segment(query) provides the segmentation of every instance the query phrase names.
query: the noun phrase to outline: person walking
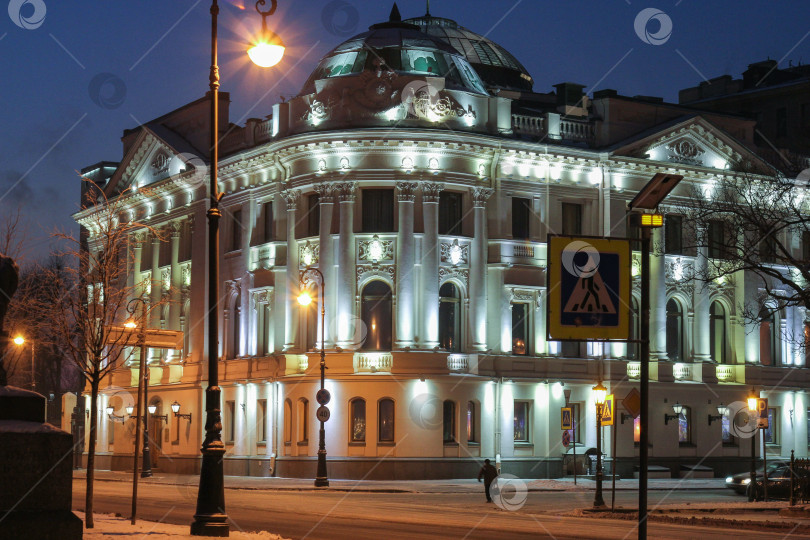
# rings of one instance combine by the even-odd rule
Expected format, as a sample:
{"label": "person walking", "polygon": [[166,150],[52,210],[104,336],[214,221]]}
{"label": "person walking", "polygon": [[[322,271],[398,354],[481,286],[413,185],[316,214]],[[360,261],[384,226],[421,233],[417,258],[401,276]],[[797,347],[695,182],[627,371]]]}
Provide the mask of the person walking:
{"label": "person walking", "polygon": [[490,491],[490,487],[492,483],[498,475],[497,469],[491,465],[490,459],[485,459],[484,464],[478,475],[478,481],[481,482],[483,476],[486,498],[487,502],[492,502]]}

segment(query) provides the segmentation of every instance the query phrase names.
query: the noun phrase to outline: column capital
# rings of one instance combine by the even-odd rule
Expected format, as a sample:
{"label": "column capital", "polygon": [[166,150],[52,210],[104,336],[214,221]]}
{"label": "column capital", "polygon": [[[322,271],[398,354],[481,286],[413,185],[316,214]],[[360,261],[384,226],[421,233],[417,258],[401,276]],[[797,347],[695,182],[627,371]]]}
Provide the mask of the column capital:
{"label": "column capital", "polygon": [[490,188],[478,187],[472,188],[473,207],[478,208],[486,208],[486,203],[489,198],[494,192],[494,190]]}
{"label": "column capital", "polygon": [[345,202],[351,203],[355,202],[356,194],[357,182],[351,181],[347,182],[334,183],[334,193],[337,197],[338,201],[342,203]]}
{"label": "column capital", "polygon": [[297,190],[293,189],[281,191],[281,195],[286,202],[288,211],[295,211],[297,207],[299,201],[301,197],[301,192]]}
{"label": "column capital", "polygon": [[322,182],[313,186],[314,191],[318,194],[319,198],[319,204],[331,204],[334,202],[335,188],[334,184],[327,182]]}
{"label": "column capital", "polygon": [[137,249],[141,249],[146,240],[146,232],[144,231],[141,231],[134,233],[134,239],[135,245],[133,246]]}
{"label": "column capital", "polygon": [[182,221],[172,221],[167,224],[166,228],[166,232],[171,238],[176,239],[180,237],[183,225]]}
{"label": "column capital", "polygon": [[396,186],[399,192],[398,197],[399,202],[415,202],[415,192],[419,184],[416,182],[410,182],[402,181],[400,182],[396,182]]}
{"label": "column capital", "polygon": [[439,201],[440,192],[444,189],[444,184],[442,183],[422,182],[422,191],[423,203],[438,203]]}

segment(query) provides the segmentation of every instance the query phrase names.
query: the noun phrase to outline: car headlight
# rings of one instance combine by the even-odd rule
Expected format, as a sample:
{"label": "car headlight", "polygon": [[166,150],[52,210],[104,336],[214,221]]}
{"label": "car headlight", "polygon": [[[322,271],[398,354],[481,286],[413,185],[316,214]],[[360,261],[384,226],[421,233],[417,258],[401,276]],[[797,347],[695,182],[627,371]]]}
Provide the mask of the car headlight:
{"label": "car headlight", "polygon": [[750,478],[746,478],[742,480],[742,484],[745,485],[746,485],[750,484],[751,480]]}
{"label": "car headlight", "polygon": [[725,482],[728,483],[732,483],[733,481],[733,477],[729,476],[730,477],[726,477]]}

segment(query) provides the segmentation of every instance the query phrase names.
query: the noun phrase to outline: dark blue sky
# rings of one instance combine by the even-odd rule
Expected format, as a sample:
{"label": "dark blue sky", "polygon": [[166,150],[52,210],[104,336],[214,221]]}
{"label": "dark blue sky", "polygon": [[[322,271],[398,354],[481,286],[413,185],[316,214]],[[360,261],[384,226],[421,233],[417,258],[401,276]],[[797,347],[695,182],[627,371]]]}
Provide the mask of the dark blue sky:
{"label": "dark blue sky", "polygon": [[[202,96],[207,91],[210,37],[210,0],[142,0],[131,2],[100,0],[10,0],[8,14],[0,10],[0,127],[0,212],[6,213],[19,206],[27,219],[30,241],[29,259],[44,256],[51,241],[48,236],[55,226],[71,227],[69,215],[77,209],[79,186],[77,170],[102,160],[120,160],[122,132]],[[738,77],[750,62],[772,58],[787,63],[810,62],[810,6],[807,1],[660,0],[654,3],[631,0],[550,1],[544,0],[432,0],[431,14],[456,19],[459,23],[498,42],[512,52],[534,76],[536,91],[549,92],[556,83],[570,81],[587,85],[587,92],[612,87],[627,95],[657,95],[676,102],[677,90],[725,73]],[[261,20],[249,0],[221,0],[220,57],[223,90],[232,93],[231,119],[242,124],[247,116],[264,117],[279,97],[295,95],[320,57],[345,39],[388,17],[392,2],[372,0],[279,0],[279,10],[268,22],[289,46],[283,63],[266,71],[250,66],[243,49],[250,33],[258,30]],[[399,6],[405,18],[425,14],[425,0],[400,0]],[[640,11],[654,6],[660,14],[645,27],[634,28]],[[660,31],[669,19],[673,28],[668,40]]]}

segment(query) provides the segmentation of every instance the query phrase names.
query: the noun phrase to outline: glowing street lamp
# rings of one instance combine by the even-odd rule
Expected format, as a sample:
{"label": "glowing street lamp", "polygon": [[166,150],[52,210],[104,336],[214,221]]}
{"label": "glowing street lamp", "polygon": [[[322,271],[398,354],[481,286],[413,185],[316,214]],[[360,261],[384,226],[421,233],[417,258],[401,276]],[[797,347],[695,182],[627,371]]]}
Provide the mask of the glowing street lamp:
{"label": "glowing street lamp", "polygon": [[307,291],[303,291],[298,297],[298,301],[300,305],[304,306],[308,306],[312,303],[313,299],[311,294]]}
{"label": "glowing street lamp", "polygon": [[[31,390],[35,391],[36,384],[35,377],[35,363],[34,342],[35,341],[31,340]],[[23,346],[26,342],[25,336],[19,335],[13,338],[13,343],[18,346]]]}
{"label": "glowing street lamp", "polygon": [[275,66],[282,60],[285,50],[284,44],[280,37],[267,28],[266,18],[274,13],[277,8],[277,0],[271,0],[271,8],[267,11],[263,11],[259,8],[267,3],[265,0],[259,0],[256,4],[256,10],[262,17],[262,30],[259,40],[248,49],[248,55],[252,62],[261,67],[267,68]]}
{"label": "glowing street lamp", "polygon": [[[223,461],[225,446],[221,437],[221,391],[219,387],[218,345],[219,281],[219,222],[222,214],[219,208],[219,202],[222,196],[218,181],[219,153],[219,95],[220,79],[218,61],[218,0],[212,0],[210,11],[211,15],[211,64],[209,73],[210,105],[210,154],[209,187],[210,204],[207,212],[208,244],[207,264],[208,284],[207,332],[209,337],[205,357],[208,368],[208,385],[205,391],[205,433],[201,451],[202,459],[196,509],[190,531],[192,536],[216,536],[227,537],[229,533],[228,517],[225,510],[224,474]],[[266,5],[266,0],[257,0],[256,9],[262,17],[263,41],[249,51],[249,55],[256,64],[262,66],[272,66],[280,61],[284,51],[283,44],[279,38],[267,30],[266,18],[275,12],[278,0],[270,0],[272,8],[263,12],[260,7]]]}
{"label": "glowing street lamp", "polygon": [[[748,491],[748,497],[749,501],[753,501],[755,498],[756,484],[756,431],[757,427],[755,426],[751,434],[751,458],[750,479]],[[754,421],[754,415],[758,409],[758,403],[759,397],[753,386],[747,401],[749,412],[749,421]]]}

